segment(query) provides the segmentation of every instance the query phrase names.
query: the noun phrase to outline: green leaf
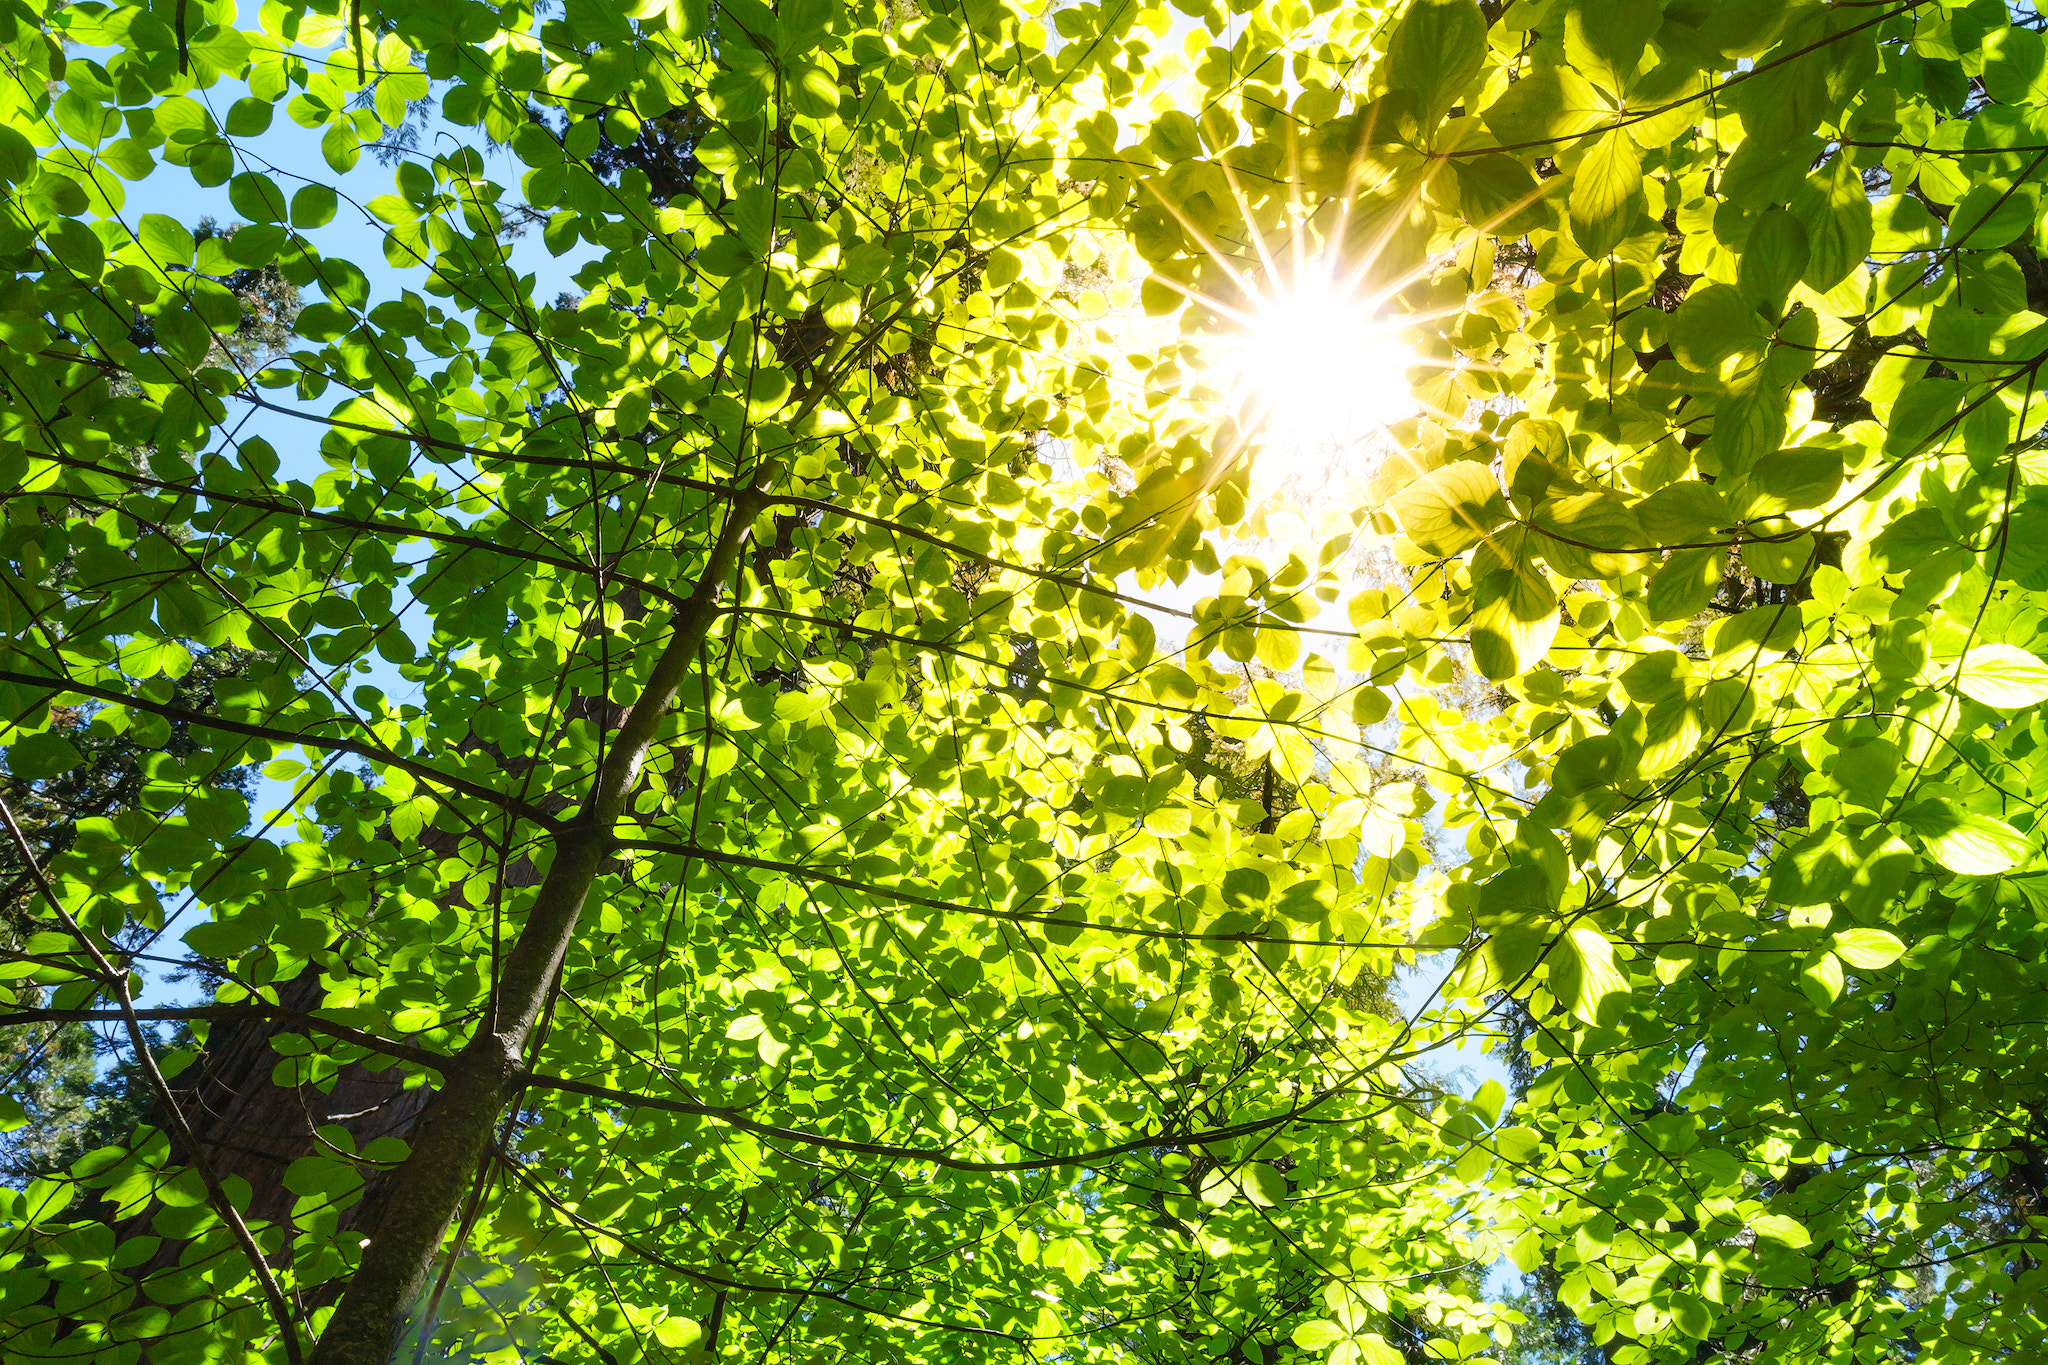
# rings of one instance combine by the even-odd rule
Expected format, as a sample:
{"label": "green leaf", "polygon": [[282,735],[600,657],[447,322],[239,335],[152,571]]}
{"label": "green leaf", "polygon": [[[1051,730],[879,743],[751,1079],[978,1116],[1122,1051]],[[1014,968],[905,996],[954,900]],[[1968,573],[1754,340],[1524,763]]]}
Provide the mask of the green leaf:
{"label": "green leaf", "polygon": [[1857,855],[1844,830],[1828,827],[1812,832],[1783,850],[1771,864],[1769,897],[1781,905],[1800,907],[1827,905],[1835,901],[1851,882]]}
{"label": "green leaf", "polygon": [[335,190],[323,185],[307,185],[295,192],[290,205],[290,217],[293,228],[307,230],[323,226],[334,218],[338,202]]}
{"label": "green leaf", "polygon": [[788,87],[791,103],[798,113],[811,118],[822,118],[837,111],[840,101],[840,88],[835,75],[818,66],[807,65],[800,68]]}
{"label": "green leaf", "polygon": [[1569,578],[1611,578],[1635,571],[1646,565],[1649,536],[1631,506],[1613,492],[1598,490],[1545,500],[1536,509],[1533,521],[1543,537],[1534,541],[1554,569]]}
{"label": "green leaf", "polygon": [[[1711,446],[1724,474],[1733,479],[1750,475],[1759,463],[1773,458],[1783,445],[1789,426],[1785,393],[1772,383],[1760,382],[1753,369],[1738,357],[1723,369],[1722,377],[1732,391],[1722,394],[1716,406]],[[1808,314],[1794,314],[1794,322]]]}
{"label": "green leaf", "polygon": [[1701,373],[1719,373],[1726,377],[1744,373],[1761,363],[1772,334],[1772,327],[1734,286],[1703,281],[1685,300],[1673,319],[1670,341],[1675,358],[1686,368]]}
{"label": "green leaf", "polygon": [[1919,198],[1903,195],[1890,195],[1873,202],[1873,252],[1880,254],[1899,254],[1917,251],[1932,251],[1940,245],[1943,227]]}
{"label": "green leaf", "polygon": [[1736,520],[1721,493],[1713,486],[1698,480],[1683,480],[1664,486],[1635,506],[1634,511],[1649,543],[1664,547],[1722,539],[1723,532]]}
{"label": "green leaf", "polygon": [[[189,368],[197,368],[210,352],[212,340],[209,328],[198,315],[181,307],[161,313],[155,321],[155,336],[161,348]],[[146,677],[151,670],[130,667],[130,671]],[[128,665],[124,651],[124,667]]]}
{"label": "green leaf", "polygon": [[1904,573],[1924,562],[1933,554],[1955,548],[1956,540],[1939,508],[1918,507],[1892,522],[1871,542],[1872,563],[1882,571],[1890,573]]}
{"label": "green leaf", "polygon": [[1714,1319],[1711,1311],[1706,1303],[1696,1295],[1685,1293],[1672,1295],[1669,1306],[1674,1324],[1687,1336],[1696,1340],[1703,1339],[1710,1334]]}
{"label": "green leaf", "polygon": [[1865,739],[1838,754],[1826,774],[1854,802],[1871,810],[1881,809],[1896,776],[1900,756],[1896,745],[1881,739]]}
{"label": "green leaf", "polygon": [[[141,679],[163,676],[174,679],[184,676],[192,666],[192,655],[178,640],[157,636],[136,636],[123,645],[119,655],[122,669],[132,676]],[[188,338],[184,345],[201,350],[208,343],[204,328],[188,315],[180,313],[167,315],[158,321],[160,326],[174,316],[197,330],[198,336]]]}
{"label": "green leaf", "polygon": [[1840,960],[1833,954],[1823,949],[1810,955],[1801,972],[1801,988],[1817,1007],[1824,1009],[1840,997],[1844,983]]}
{"label": "green leaf", "polygon": [[[1498,1130],[1490,1136],[1494,1149],[1502,1159],[1515,1164],[1525,1164],[1542,1151],[1544,1145],[1541,1136],[1534,1130],[1522,1125]],[[1498,1083],[1489,1081],[1489,1085]]]}
{"label": "green leaf", "polygon": [[1740,256],[1737,285],[1744,294],[1774,311],[1782,310],[1789,293],[1805,273],[1809,257],[1806,230],[1796,217],[1781,207],[1767,208],[1752,228]]}
{"label": "green leaf", "polygon": [[136,235],[137,241],[152,262],[161,267],[189,267],[194,259],[195,243],[192,233],[176,220],[161,214],[147,213],[140,218]]}
{"label": "green leaf", "polygon": [[1513,149],[1549,144],[1581,135],[1610,121],[1613,107],[1580,75],[1567,66],[1540,63],[1523,72],[1482,115],[1488,129],[1503,146]]}
{"label": "green leaf", "polygon": [[[1088,1241],[1078,1237],[1065,1237],[1052,1242],[1045,1249],[1042,1257],[1043,1263],[1060,1267],[1070,1282],[1077,1284],[1099,1267],[1100,1261]],[[1252,1183],[1247,1180],[1244,1184],[1248,1190]]]}
{"label": "green leaf", "polygon": [[1596,78],[1610,90],[1621,91],[1630,84],[1642,60],[1646,44],[1657,31],[1661,20],[1658,5],[1637,0],[1572,0],[1564,15],[1565,52],[1574,67]]}
{"label": "green leaf", "polygon": [[361,140],[352,124],[345,119],[332,124],[321,140],[322,153],[329,167],[338,173],[344,174],[353,169],[360,157]]}
{"label": "green leaf", "polygon": [[1393,30],[1384,71],[1388,89],[1414,91],[1425,127],[1433,126],[1459,97],[1479,70],[1486,52],[1486,21],[1475,0],[1412,0]]}
{"label": "green leaf", "polygon": [[1794,1249],[1811,1245],[1812,1237],[1800,1222],[1784,1215],[1760,1213],[1751,1216],[1749,1222],[1759,1238],[1775,1242]]}
{"label": "green leaf", "polygon": [[1823,506],[1832,501],[1842,486],[1844,471],[1843,453],[1840,449],[1821,447],[1805,447],[1797,449],[1782,450],[1756,464],[1750,471],[1750,480],[1755,492],[1751,506],[1752,512],[1773,512]]}
{"label": "green leaf", "polygon": [[1853,927],[1838,931],[1832,936],[1831,947],[1833,953],[1851,966],[1861,970],[1877,970],[1888,966],[1899,958],[1905,949],[1903,943],[1892,933],[1881,929]]}
{"label": "green leaf", "polygon": [[1448,163],[1458,191],[1459,211],[1466,221],[1481,231],[1513,238],[1543,223],[1546,216],[1542,201],[1547,193],[1531,171],[1508,154],[1492,153],[1480,156],[1454,158]]}
{"label": "green leaf", "polygon": [[234,177],[229,183],[230,201],[239,212],[255,223],[282,222],[288,215],[288,208],[282,190],[267,176],[252,171]]}
{"label": "green leaf", "polygon": [[895,259],[894,253],[882,242],[862,242],[848,251],[842,259],[839,272],[841,277],[853,284],[864,286],[874,284],[885,275]]}
{"label": "green leaf", "polygon": [[1365,1365],[1405,1365],[1406,1357],[1379,1333],[1363,1333],[1354,1338],[1358,1360]]}
{"label": "green leaf", "polygon": [[1801,582],[1815,566],[1815,541],[1811,534],[1798,531],[1794,524],[1783,518],[1771,518],[1752,523],[1749,529],[1752,537],[1742,545],[1742,558],[1749,570],[1766,583],[1793,584]]}
{"label": "green leaf", "polygon": [[281,224],[256,224],[239,228],[227,243],[228,257],[238,265],[257,268],[273,263],[287,238],[287,231]]}
{"label": "green leaf", "polygon": [[34,781],[52,777],[80,766],[85,761],[78,748],[62,735],[45,731],[15,742],[8,748],[8,769],[13,776],[26,781]]}
{"label": "green leaf", "polygon": [[[1885,441],[1885,453],[1900,456],[1920,454],[1923,449],[1939,448],[1956,426],[1958,412],[1968,395],[1963,385],[1953,380],[1921,379],[1901,393],[1891,411]],[[1910,517],[1937,509],[1921,508],[1906,515]]]}
{"label": "green leaf", "polygon": [[1541,661],[1555,637],[1560,623],[1557,598],[1543,572],[1532,564],[1488,574],[1475,584],[1475,608],[1468,627],[1474,664],[1486,678],[1500,682],[1526,672]]}
{"label": "green leaf", "polygon": [[155,169],[155,161],[149,149],[136,139],[122,138],[103,146],[98,153],[99,162],[125,180],[134,181],[146,178]]}
{"label": "green leaf", "polygon": [[1603,1001],[1628,993],[1628,981],[1613,965],[1613,945],[1598,929],[1578,924],[1564,934],[1549,958],[1549,982],[1552,993],[1567,1004],[1574,1016],[1589,1025],[1597,1024]]}
{"label": "green leaf", "polygon": [[699,1323],[686,1317],[670,1316],[655,1324],[651,1332],[658,1343],[671,1350],[686,1350],[702,1339],[703,1332]]}
{"label": "green leaf", "polygon": [[67,1180],[38,1179],[29,1180],[17,1207],[9,1212],[16,1214],[23,1222],[36,1223],[54,1220],[67,1209],[83,1189],[81,1184]]}
{"label": "green leaf", "polygon": [[1982,79],[1988,92],[1998,103],[2011,106],[2035,104],[2048,98],[2048,62],[2044,62],[2044,41],[2042,35],[2024,27],[2000,25],[1985,35]]}
{"label": "green leaf", "polygon": [[1408,839],[1407,820],[1418,812],[1417,791],[1413,783],[1389,783],[1375,790],[1365,804],[1359,827],[1360,847],[1369,854],[1385,858],[1395,858]]}
{"label": "green leaf", "polygon": [[1270,626],[1259,626],[1256,633],[1255,658],[1278,673],[1292,669],[1301,656],[1301,636],[1296,630]]}
{"label": "green leaf", "polygon": [[1993,182],[1976,185],[1949,213],[1944,245],[1950,250],[1990,250],[2008,246],[2033,229],[2037,205],[2037,192],[2031,184],[2008,185]]}
{"label": "green leaf", "polygon": [[1869,256],[1874,231],[1870,202],[1859,172],[1846,155],[1837,155],[1827,171],[1809,178],[1806,188],[1794,199],[1789,209],[1804,227],[1808,245],[1808,263],[1802,279],[1810,287],[1822,293],[1834,287]]}
{"label": "green leaf", "polygon": [[1323,1319],[1311,1319],[1297,1325],[1290,1338],[1294,1344],[1307,1350],[1321,1351],[1350,1335],[1336,1323]]}
{"label": "green leaf", "polygon": [[253,137],[266,131],[271,124],[276,106],[274,102],[245,96],[231,106],[224,122],[224,132],[231,137]]}
{"label": "green leaf", "polygon": [[1674,551],[1652,575],[1646,590],[1646,604],[1652,619],[1660,621],[1689,620],[1705,610],[1717,590],[1723,576],[1726,553],[1717,547]]}
{"label": "green leaf", "polygon": [[1426,552],[1441,559],[1455,556],[1477,543],[1506,520],[1507,507],[1496,479],[1486,466],[1472,461],[1459,461],[1432,471],[1395,495],[1390,506],[1406,535]]}
{"label": "green leaf", "polygon": [[698,254],[695,263],[698,269],[711,276],[721,279],[731,278],[744,272],[754,259],[737,236],[723,234],[713,238]]}
{"label": "green leaf", "polygon": [[599,0],[568,0],[565,10],[565,20],[577,43],[603,45],[631,45],[635,40],[635,33],[620,8]]}
{"label": "green leaf", "polygon": [[341,337],[355,326],[355,317],[349,310],[336,304],[324,301],[304,308],[299,314],[296,325],[298,334],[314,341],[329,341]]}
{"label": "green leaf", "polygon": [[1954,810],[1942,802],[1927,801],[1901,811],[1899,820],[1926,839],[1929,851],[1944,868],[1960,874],[1978,876],[2003,874],[2031,860],[2033,851],[2027,838],[2008,824],[1992,816]]}
{"label": "green leaf", "polygon": [[1519,990],[1526,988],[1525,978],[1536,968],[1547,943],[1547,937],[1541,930],[1525,925],[1506,925],[1492,932],[1476,952],[1469,952],[1446,988],[1460,998],[1480,1000],[1503,987]]}
{"label": "green leaf", "polygon": [[1605,257],[1628,235],[1643,207],[1641,154],[1627,134],[1616,129],[1600,135],[1575,169],[1568,203],[1574,239],[1589,257]]}
{"label": "green leaf", "polygon": [[2048,700],[2048,665],[2028,651],[2007,643],[1993,643],[1974,647],[1964,655],[1956,672],[1955,688],[1971,699],[2002,710],[2017,710]]}
{"label": "green leaf", "polygon": [[417,221],[421,215],[413,205],[399,195],[379,195],[368,200],[364,207],[374,217],[387,224],[396,225],[411,223]]}

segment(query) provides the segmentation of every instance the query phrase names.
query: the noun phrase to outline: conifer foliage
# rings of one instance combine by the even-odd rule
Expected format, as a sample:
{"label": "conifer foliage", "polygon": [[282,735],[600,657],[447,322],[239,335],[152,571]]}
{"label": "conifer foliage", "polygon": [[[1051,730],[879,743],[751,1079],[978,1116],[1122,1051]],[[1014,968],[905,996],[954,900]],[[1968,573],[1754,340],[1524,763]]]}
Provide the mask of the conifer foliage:
{"label": "conifer foliage", "polygon": [[[26,874],[23,936],[0,957],[9,1058],[79,1021],[110,1029],[148,1100],[132,1132],[0,1195],[0,1354],[9,1360],[181,1361],[1322,1361],[1505,1359],[1532,1303],[1536,1337],[1620,1362],[2024,1360],[2048,1351],[2048,880],[2040,820],[2048,690],[2048,269],[2037,254],[2048,151],[2048,53],[2033,9],[1992,0],[1409,0],[1388,4],[991,0],[146,0],[0,0],[0,696],[9,864]],[[1286,442],[1218,376],[1236,328],[1313,269],[1338,272],[1405,352],[1416,404],[1351,480],[1304,500]],[[135,800],[41,842],[21,819],[117,735],[143,755]],[[1443,1048],[1489,1038],[1511,1049],[1515,1088],[1449,1085]],[[203,1005],[136,1003],[181,962],[219,980]],[[235,227],[194,237],[159,195],[229,202]],[[1451,974],[1399,1010],[1385,986],[1418,956]],[[197,711],[182,680],[212,657],[240,659]],[[566,294],[520,264],[536,247],[575,278]]]}

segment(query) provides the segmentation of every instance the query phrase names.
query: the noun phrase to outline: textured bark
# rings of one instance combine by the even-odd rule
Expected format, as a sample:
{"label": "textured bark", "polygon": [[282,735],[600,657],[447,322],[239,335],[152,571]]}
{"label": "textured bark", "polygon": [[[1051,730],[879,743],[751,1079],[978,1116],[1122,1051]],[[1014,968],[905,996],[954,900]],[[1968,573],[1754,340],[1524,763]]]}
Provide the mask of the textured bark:
{"label": "textured bark", "polygon": [[[525,858],[503,869],[507,885],[542,887],[535,907],[503,962],[495,1005],[496,1027],[481,1030],[444,1071],[442,1089],[405,1085],[408,1069],[346,1065],[327,1087],[278,1085],[273,1076],[286,1057],[273,1047],[279,1033],[298,1031],[290,1023],[267,1019],[215,1025],[201,1063],[172,1087],[177,1108],[217,1177],[239,1177],[252,1191],[242,1217],[253,1229],[284,1229],[268,1259],[278,1270],[290,1263],[295,1196],[283,1183],[292,1162],[324,1150],[315,1130],[335,1124],[350,1132],[358,1151],[383,1135],[404,1138],[412,1151],[398,1171],[367,1169],[362,1198],[339,1215],[340,1231],[371,1234],[363,1262],[312,1358],[322,1363],[386,1362],[428,1280],[455,1207],[473,1180],[507,1104],[515,1097],[526,1050],[570,943],[590,887],[610,857],[611,827],[637,779],[640,764],[715,615],[719,587],[736,569],[759,500],[743,494],[696,590],[677,612],[673,634],[639,703],[629,708],[580,697],[569,708],[615,733],[612,755],[587,798],[583,817],[560,837],[545,873]],[[278,1006],[309,1014],[324,1004],[321,968],[312,965],[278,988]],[[151,1259],[129,1272],[137,1282],[175,1271],[186,1242],[166,1239]],[[116,1228],[121,1238],[150,1235],[154,1205]],[[452,855],[455,837],[430,829],[420,839],[427,848]],[[301,1300],[302,1311],[334,1302],[333,1288]],[[571,799],[556,794],[537,803],[550,814],[568,808]],[[633,593],[632,615],[645,609]]]}
{"label": "textured bark", "polygon": [[[291,1163],[324,1150],[315,1131],[334,1124],[349,1132],[357,1152],[386,1135],[416,1143],[415,1130],[435,1093],[430,1086],[405,1084],[409,1071],[397,1065],[375,1070],[360,1063],[346,1065],[325,1085],[286,1086],[276,1083],[277,1066],[289,1059],[273,1046],[278,1034],[306,1031],[283,1017],[214,1023],[199,1063],[170,1086],[180,1114],[215,1175],[245,1180],[252,1194],[241,1215],[253,1230],[284,1229],[267,1260],[277,1272],[290,1266],[292,1242],[304,1230],[290,1217],[297,1198],[284,1184]],[[363,1188],[356,1202],[338,1211],[337,1232],[356,1233],[379,1226],[390,1198],[393,1170],[365,1165]],[[285,1011],[311,1015],[325,1004],[321,967],[311,966],[278,987],[276,1004]],[[177,1272],[187,1241],[167,1238],[149,1259],[125,1272],[137,1284]],[[616,730],[627,710],[596,698],[576,698],[568,713]],[[157,1205],[114,1225],[119,1239],[153,1236]],[[456,855],[458,836],[429,827],[419,835],[419,846],[444,858]],[[522,858],[505,866],[504,882],[511,887],[533,886],[543,879],[530,860]],[[300,1295],[301,1310],[330,1306],[340,1294],[340,1285],[323,1285]],[[554,796],[535,803],[551,813],[567,807],[568,799]],[[167,1115],[152,1105],[150,1123],[163,1128]],[[148,1365],[152,1354],[145,1343],[138,1365]],[[268,1246],[276,1232],[260,1236]]]}
{"label": "textured bark", "polygon": [[[290,1026],[252,1020],[208,1052],[198,1079],[179,1097],[188,1121],[217,1172],[247,1179],[253,1194],[245,1215],[252,1222],[286,1224],[296,1197],[282,1185],[289,1164],[318,1150],[315,1129],[332,1123],[341,1126],[353,1136],[358,1150],[380,1137],[407,1133],[431,1096],[426,1087],[404,1088],[405,1070],[395,1067],[375,1072],[360,1064],[345,1066],[325,1093],[317,1086],[284,1087],[273,1083],[274,1068],[285,1058],[273,1049],[274,1038]],[[310,967],[277,992],[280,1006],[309,1013],[324,1003],[318,967]],[[364,1201],[375,1200],[384,1179],[380,1174],[370,1171]],[[343,1213],[343,1227],[361,1221],[363,1204]]]}
{"label": "textured bark", "polygon": [[[288,1267],[292,1240],[299,1231],[290,1218],[296,1198],[282,1179],[292,1162],[320,1150],[314,1130],[333,1123],[349,1131],[359,1150],[380,1136],[407,1134],[433,1093],[425,1087],[404,1088],[405,1070],[395,1067],[376,1072],[356,1063],[342,1068],[325,1093],[317,1086],[279,1086],[272,1081],[276,1065],[286,1059],[273,1048],[273,1040],[292,1026],[275,1020],[249,1020],[238,1025],[216,1025],[201,1064],[174,1086],[174,1096],[197,1145],[219,1178],[238,1177],[249,1184],[251,1197],[242,1218],[268,1247],[267,1227],[287,1230],[268,1259],[275,1271]],[[343,1232],[374,1223],[384,1206],[390,1179],[388,1171],[369,1167],[361,1200],[340,1213],[338,1224]],[[278,1004],[288,1009],[309,1013],[323,1003],[319,968],[311,967],[278,989]],[[144,1285],[154,1276],[174,1274],[188,1242],[166,1238],[148,1260],[126,1272]],[[152,1235],[154,1205],[114,1229],[121,1240]],[[145,1344],[138,1365],[148,1365],[152,1354]]]}

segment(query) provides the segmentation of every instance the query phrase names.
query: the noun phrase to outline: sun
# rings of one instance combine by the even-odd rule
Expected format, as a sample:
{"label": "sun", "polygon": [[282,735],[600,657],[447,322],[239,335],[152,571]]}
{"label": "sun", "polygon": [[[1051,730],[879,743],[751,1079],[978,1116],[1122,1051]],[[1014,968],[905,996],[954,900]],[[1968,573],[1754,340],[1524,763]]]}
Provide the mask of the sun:
{"label": "sun", "polygon": [[1372,305],[1332,272],[1310,268],[1258,294],[1225,341],[1220,369],[1242,428],[1263,434],[1267,451],[1291,455],[1342,451],[1420,410],[1406,375],[1415,358],[1410,348]]}

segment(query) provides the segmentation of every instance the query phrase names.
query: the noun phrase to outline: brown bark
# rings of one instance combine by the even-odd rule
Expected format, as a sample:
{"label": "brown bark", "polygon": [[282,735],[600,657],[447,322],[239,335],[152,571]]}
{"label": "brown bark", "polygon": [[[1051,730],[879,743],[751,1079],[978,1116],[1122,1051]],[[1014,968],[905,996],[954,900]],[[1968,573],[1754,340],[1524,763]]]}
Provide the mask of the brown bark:
{"label": "brown bark", "polygon": [[[291,1059],[274,1046],[280,1034],[304,1031],[288,1020],[269,1018],[214,1025],[200,1062],[172,1087],[179,1110],[215,1174],[245,1180],[252,1194],[242,1216],[253,1229],[285,1229],[268,1260],[279,1271],[289,1266],[293,1241],[304,1231],[291,1217],[298,1196],[284,1184],[291,1163],[326,1149],[317,1131],[332,1124],[346,1130],[357,1153],[382,1136],[409,1140],[436,1091],[428,1085],[405,1086],[408,1070],[394,1065],[376,1069],[359,1062],[343,1066],[329,1083],[293,1085],[277,1084],[278,1067]],[[363,1189],[353,1203],[339,1212],[336,1229],[343,1234],[374,1228],[381,1222],[390,1195],[392,1169],[365,1165]],[[310,1015],[325,1004],[321,967],[312,964],[277,990],[277,1005],[284,1011]],[[152,1257],[128,1272],[139,1283],[176,1270],[187,1242],[166,1238]],[[570,704],[570,713],[614,728],[623,720],[624,708],[581,697]],[[154,1204],[115,1226],[118,1238],[149,1236],[159,1207]],[[503,880],[511,887],[533,886],[543,880],[531,861],[523,858],[507,865]],[[429,827],[418,840],[431,853],[453,857],[459,839]],[[340,1294],[340,1285],[327,1285],[301,1297],[303,1309],[330,1305]],[[565,798],[542,801],[550,813],[565,807]],[[261,1239],[270,1247],[275,1231]]]}
{"label": "brown bark", "polygon": [[[383,1135],[405,1135],[431,1095],[427,1088],[404,1089],[405,1070],[395,1067],[375,1072],[358,1062],[342,1068],[330,1087],[274,1085],[275,1069],[288,1058],[274,1050],[274,1040],[291,1026],[252,1020],[228,1032],[219,1027],[191,1084],[179,1087],[179,1104],[209,1160],[222,1176],[235,1175],[248,1182],[253,1194],[244,1215],[253,1224],[287,1225],[295,1197],[282,1183],[289,1164],[321,1150],[314,1131],[335,1124],[349,1132],[358,1150]],[[288,1009],[310,1013],[324,1004],[319,968],[310,966],[278,991],[278,1004]],[[364,1201],[375,1199],[382,1177],[371,1171]],[[343,1214],[343,1227],[361,1220],[362,1204]],[[175,1261],[175,1246],[158,1255]]]}

